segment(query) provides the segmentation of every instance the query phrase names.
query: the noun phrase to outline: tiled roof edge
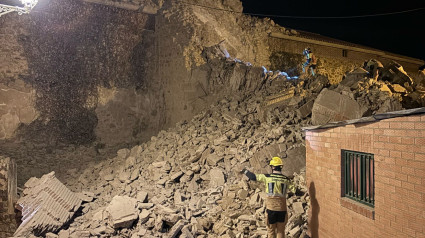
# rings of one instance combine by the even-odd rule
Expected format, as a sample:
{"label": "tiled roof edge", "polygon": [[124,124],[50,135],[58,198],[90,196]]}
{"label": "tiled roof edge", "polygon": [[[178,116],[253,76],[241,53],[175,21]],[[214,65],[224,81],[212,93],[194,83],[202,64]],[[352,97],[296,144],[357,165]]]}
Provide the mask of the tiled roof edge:
{"label": "tiled roof edge", "polygon": [[368,117],[364,117],[357,119],[343,121],[335,122],[327,123],[329,124],[315,126],[305,127],[302,128],[303,131],[307,131],[319,129],[323,129],[336,127],[348,125],[353,124],[363,123],[374,122],[386,119],[398,117],[414,115],[419,114],[425,114],[425,107],[420,107],[422,108],[417,108],[398,111],[384,113],[375,115]]}

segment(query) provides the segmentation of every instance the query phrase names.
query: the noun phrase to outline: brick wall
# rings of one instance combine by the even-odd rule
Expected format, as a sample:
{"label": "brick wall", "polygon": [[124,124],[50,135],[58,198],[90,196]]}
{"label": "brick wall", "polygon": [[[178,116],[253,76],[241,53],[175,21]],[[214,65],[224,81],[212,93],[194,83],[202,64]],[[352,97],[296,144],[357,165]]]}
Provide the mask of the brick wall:
{"label": "brick wall", "polygon": [[17,180],[16,165],[14,161],[8,158],[0,157],[0,238],[5,237],[12,236],[17,227],[14,210],[14,204],[17,199],[17,186],[16,184]]}
{"label": "brick wall", "polygon": [[[310,215],[313,237],[425,237],[425,114],[382,120],[378,122],[357,124],[328,129],[306,131],[306,175],[311,197],[312,211]],[[347,205],[347,198],[341,199],[341,149],[351,150],[374,154],[375,162],[375,196],[374,219],[368,210],[354,202]]]}

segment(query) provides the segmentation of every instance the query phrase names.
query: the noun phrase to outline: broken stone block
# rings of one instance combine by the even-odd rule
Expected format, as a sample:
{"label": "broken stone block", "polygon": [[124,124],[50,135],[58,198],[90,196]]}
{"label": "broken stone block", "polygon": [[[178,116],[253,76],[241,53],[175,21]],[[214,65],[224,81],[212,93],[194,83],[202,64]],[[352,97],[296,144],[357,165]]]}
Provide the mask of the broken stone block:
{"label": "broken stone block", "polygon": [[260,201],[260,197],[258,193],[256,193],[251,196],[249,204],[252,206],[258,205],[259,201]]}
{"label": "broken stone block", "polygon": [[378,110],[376,110],[376,114],[378,114],[388,112],[397,111],[402,110],[402,107],[401,102],[394,98],[388,98],[380,105],[379,106]]}
{"label": "broken stone block", "polygon": [[184,173],[182,171],[178,171],[180,172],[177,172],[171,175],[170,178],[171,181],[177,181],[181,178],[179,177],[182,177]]}
{"label": "broken stone block", "polygon": [[119,181],[123,183],[130,179],[131,173],[128,171],[124,171],[120,173],[118,177]]}
{"label": "broken stone block", "polygon": [[[113,233],[114,231],[113,229],[105,225],[102,225],[96,228],[91,230],[90,233],[92,235],[99,236],[101,235]],[[67,235],[66,237],[68,237]]]}
{"label": "broken stone block", "polygon": [[48,233],[44,236],[47,238],[58,238],[59,236],[53,233]]}
{"label": "broken stone block", "polygon": [[137,194],[136,199],[140,202],[144,203],[147,202],[148,194],[147,192],[143,191],[139,191]]}
{"label": "broken stone block", "polygon": [[85,191],[80,192],[82,193],[77,193],[77,196],[84,202],[89,202],[93,201],[94,197],[95,197],[94,193]]}
{"label": "broken stone block", "polygon": [[158,186],[159,185],[160,185],[164,186],[168,179],[167,178],[163,178],[157,181]]}
{"label": "broken stone block", "polygon": [[228,78],[231,91],[237,91],[243,88],[245,84],[246,80],[246,78],[245,76],[248,68],[246,65],[239,63],[234,64],[234,67],[229,70],[229,78]]}
{"label": "broken stone block", "polygon": [[219,156],[215,154],[209,154],[207,157],[206,162],[207,160],[208,165],[214,166],[218,165],[216,164],[224,159],[223,158],[222,156]]}
{"label": "broken stone block", "polygon": [[138,206],[139,209],[149,209],[153,207],[154,205],[154,203],[139,203]]}
{"label": "broken stone block", "polygon": [[248,191],[243,189],[242,189],[238,191],[238,195],[239,199],[244,200],[245,200],[248,195]]}
{"label": "broken stone block", "polygon": [[183,236],[184,235],[186,238],[194,238],[195,236],[190,232],[189,227],[192,225],[185,225],[182,229],[181,231]]}
{"label": "broken stone block", "polygon": [[295,213],[295,214],[299,215],[297,214],[303,214],[304,212],[303,204],[300,202],[296,202],[292,204],[292,207]]}
{"label": "broken stone block", "polygon": [[226,181],[225,178],[225,177],[221,169],[217,168],[214,168],[210,170],[210,187],[216,187],[224,185]]}
{"label": "broken stone block", "polygon": [[111,220],[115,229],[122,228],[129,228],[138,217],[137,200],[126,196],[115,196],[112,200],[108,206],[106,210],[109,212]]}
{"label": "broken stone block", "polygon": [[55,177],[55,173],[51,171],[51,173],[44,175],[39,179],[34,177],[27,181],[24,186],[23,196],[17,202],[18,209],[22,212],[23,215],[21,224],[15,232],[14,236],[28,236],[34,232],[38,234],[45,234],[49,232],[57,232],[65,223],[69,221],[80,206],[82,202],[80,198],[76,194],[72,192]]}
{"label": "broken stone block", "polygon": [[169,207],[163,206],[158,204],[159,205],[156,205],[157,209],[158,207],[160,212],[162,214],[172,214],[177,213],[177,211]]}
{"label": "broken stone block", "polygon": [[329,81],[327,77],[323,75],[318,75],[315,79],[308,84],[308,87],[310,91],[314,93],[318,93],[322,91],[323,88],[329,85]]}
{"label": "broken stone block", "polygon": [[312,123],[315,125],[323,125],[329,123],[329,122],[342,121],[353,119],[361,118],[367,110],[367,108],[361,106],[354,100],[348,97],[327,89],[323,89],[323,90],[318,96],[314,103],[312,111]]}
{"label": "broken stone block", "polygon": [[136,180],[139,176],[140,172],[140,170],[138,169],[134,169],[131,173],[129,180],[132,181]]}
{"label": "broken stone block", "polygon": [[132,156],[130,156],[126,159],[125,163],[125,167],[126,169],[133,168],[136,164],[136,158]]}
{"label": "broken stone block", "polygon": [[240,215],[238,218],[238,220],[243,221],[247,221],[251,223],[253,222],[255,225],[256,220],[255,217],[254,217],[251,215]]}
{"label": "broken stone block", "polygon": [[178,235],[183,227],[184,227],[184,222],[181,220],[177,222],[171,229],[169,233],[169,238],[174,238],[178,237]]}
{"label": "broken stone block", "polygon": [[118,159],[122,160],[126,159],[129,156],[131,151],[130,150],[125,148],[126,149],[121,149],[117,151],[117,155]]}
{"label": "broken stone block", "polygon": [[312,113],[312,109],[314,104],[314,100],[312,100],[306,103],[298,109],[297,108],[297,113],[299,117],[303,119],[305,118]]}
{"label": "broken stone block", "polygon": [[291,237],[299,237],[299,235],[301,232],[301,227],[297,226],[295,227],[289,231],[290,238]]}
{"label": "broken stone block", "polygon": [[172,224],[176,224],[178,221],[182,219],[181,215],[179,214],[168,214],[164,216],[163,221],[165,221]]}
{"label": "broken stone block", "polygon": [[58,237],[61,238],[69,238],[70,234],[70,231],[68,230],[61,230],[60,232],[59,230]]}
{"label": "broken stone block", "polygon": [[178,205],[182,204],[183,198],[183,197],[179,190],[177,190],[174,194],[174,202],[177,206]]}
{"label": "broken stone block", "polygon": [[139,215],[139,222],[142,224],[146,223],[149,219],[151,213],[148,210],[144,209]]}
{"label": "broken stone block", "polygon": [[105,220],[109,217],[109,214],[104,210],[106,209],[102,208],[98,210],[95,211],[97,212],[94,212],[93,217],[91,219],[92,221],[100,223],[101,222]]}
{"label": "broken stone block", "polygon": [[344,79],[339,83],[342,85],[344,85],[354,89],[354,88],[358,88],[358,82],[363,79],[368,77],[369,74],[368,71],[362,68],[357,68],[352,71],[346,74],[345,73]]}

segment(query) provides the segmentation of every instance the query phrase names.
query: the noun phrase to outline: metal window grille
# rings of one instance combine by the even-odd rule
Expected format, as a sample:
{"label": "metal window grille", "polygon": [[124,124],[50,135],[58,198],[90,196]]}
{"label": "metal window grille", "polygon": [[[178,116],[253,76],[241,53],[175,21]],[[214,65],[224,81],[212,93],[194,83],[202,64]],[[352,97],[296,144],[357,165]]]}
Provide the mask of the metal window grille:
{"label": "metal window grille", "polygon": [[344,184],[343,188],[345,197],[347,197],[364,204],[369,206],[374,207],[374,155],[372,154],[358,152],[345,150],[342,150],[342,156],[344,180]]}

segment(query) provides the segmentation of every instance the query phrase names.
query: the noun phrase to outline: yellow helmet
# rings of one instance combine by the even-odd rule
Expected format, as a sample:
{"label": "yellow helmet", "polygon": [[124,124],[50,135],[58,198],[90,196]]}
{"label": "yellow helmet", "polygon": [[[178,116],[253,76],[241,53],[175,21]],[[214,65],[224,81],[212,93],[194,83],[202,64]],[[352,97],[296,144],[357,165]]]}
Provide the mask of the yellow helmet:
{"label": "yellow helmet", "polygon": [[283,166],[283,163],[281,158],[277,157],[273,157],[270,162],[269,164],[272,166]]}

